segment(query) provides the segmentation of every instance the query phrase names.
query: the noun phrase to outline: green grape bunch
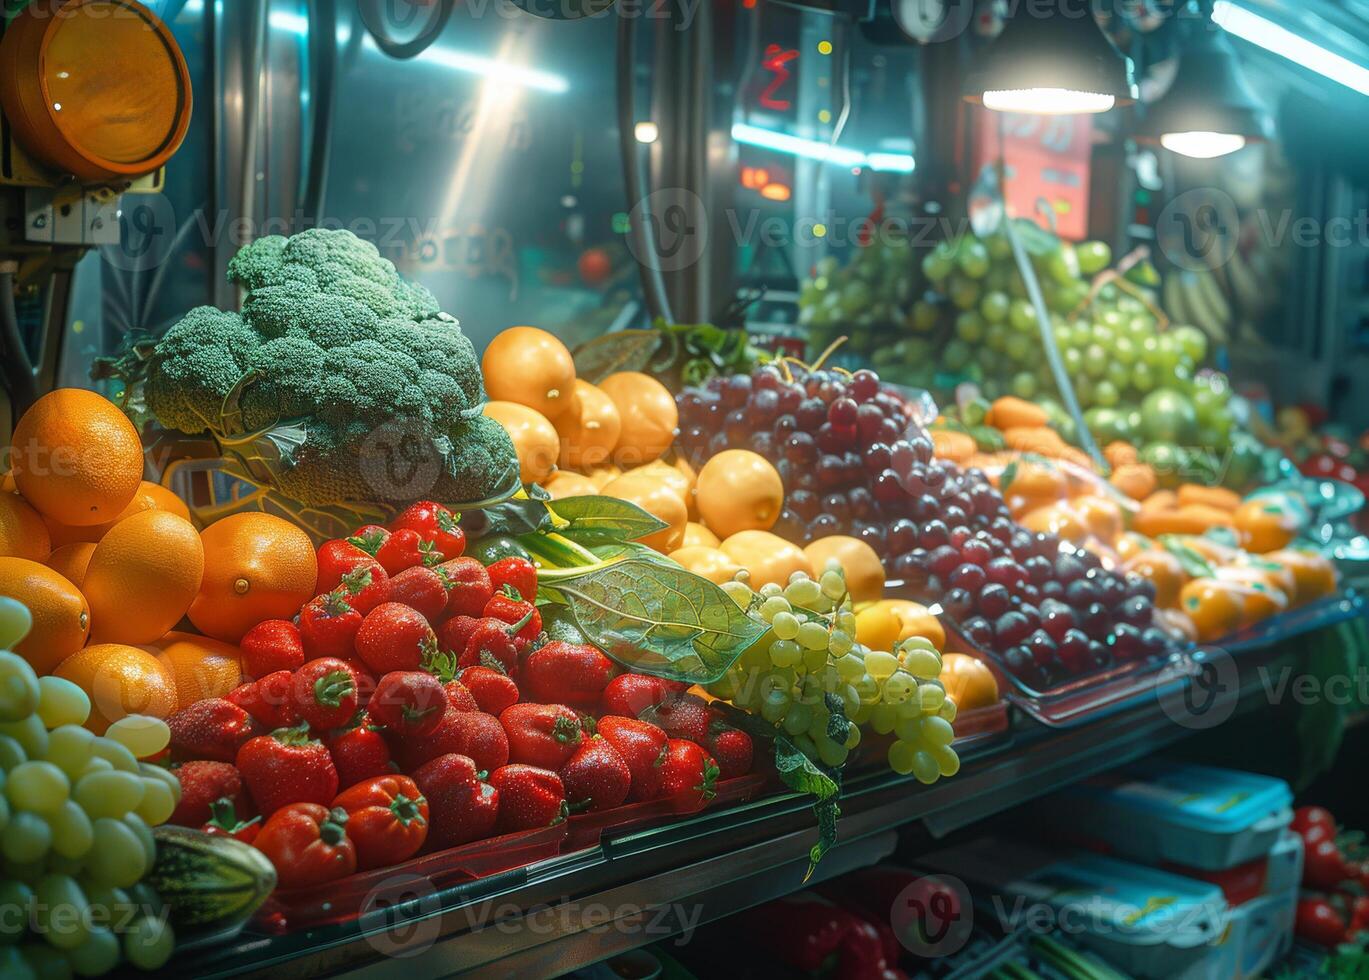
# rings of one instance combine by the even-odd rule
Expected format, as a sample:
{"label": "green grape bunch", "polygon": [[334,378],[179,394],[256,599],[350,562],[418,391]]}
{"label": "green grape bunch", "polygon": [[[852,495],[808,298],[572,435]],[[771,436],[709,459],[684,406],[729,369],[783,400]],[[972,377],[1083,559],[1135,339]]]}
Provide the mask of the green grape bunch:
{"label": "green grape bunch", "polygon": [[856,620],[842,567],[833,559],[816,580],[798,570],[783,587],[770,582],[753,592],[744,571],[722,587],[733,601],[770,627],[768,632],[744,654],[727,674],[708,691],[784,731],[809,758],[832,767],[842,766],[861,742],[865,730],[894,738],[887,752],[888,764],[896,772],[929,784],[958,773],[960,762],[952,746],[956,708],[940,681],[941,655],[930,642],[917,636],[901,642],[893,652],[873,650],[855,641]]}
{"label": "green grape bunch", "polygon": [[101,737],[84,727],[91,713],[90,699],[80,687],[56,676],[37,677],[27,660],[9,650],[30,631],[30,611],[12,598],[0,597],[0,909],[0,977],[99,976],[125,963],[142,970],[160,969],[173,953],[175,940],[157,897],[142,880],[154,865],[156,844],[150,828],[169,819],[180,799],[180,783],[170,771],[139,760],[159,753],[169,744],[170,732],[161,720],[132,715],[117,722]]}

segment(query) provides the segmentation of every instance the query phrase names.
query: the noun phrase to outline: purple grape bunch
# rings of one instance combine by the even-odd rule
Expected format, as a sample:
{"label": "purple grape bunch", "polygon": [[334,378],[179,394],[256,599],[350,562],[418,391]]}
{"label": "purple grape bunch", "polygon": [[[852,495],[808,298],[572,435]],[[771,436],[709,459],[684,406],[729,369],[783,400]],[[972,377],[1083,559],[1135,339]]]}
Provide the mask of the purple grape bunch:
{"label": "purple grape bunch", "polygon": [[915,422],[905,398],[871,371],[808,370],[788,364],[763,366],[751,374],[721,377],[679,393],[680,448],[695,464],[727,449],[751,449],[775,464],[786,489],[785,507],[774,532],[801,544],[836,533],[863,539],[879,553],[891,575],[929,602],[937,602],[977,647],[994,652],[1011,674],[1040,691],[1083,673],[1161,655],[1173,642],[1154,622],[1154,588],[1146,579],[1106,571],[1097,556],[1064,543],[1057,535],[1032,533],[1014,522],[1004,501],[982,471],[935,458],[933,439]]}

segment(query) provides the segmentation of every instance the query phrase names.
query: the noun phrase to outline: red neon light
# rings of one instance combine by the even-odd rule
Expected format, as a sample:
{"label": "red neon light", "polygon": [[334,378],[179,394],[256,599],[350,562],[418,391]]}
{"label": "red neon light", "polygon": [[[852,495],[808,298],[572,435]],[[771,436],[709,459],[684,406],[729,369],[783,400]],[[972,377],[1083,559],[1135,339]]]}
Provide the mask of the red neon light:
{"label": "red neon light", "polygon": [[762,68],[775,76],[758,97],[762,107],[774,110],[788,110],[791,106],[791,100],[775,98],[775,93],[787,82],[791,74],[785,64],[798,58],[799,52],[795,49],[784,50],[774,43],[766,47],[762,60]]}

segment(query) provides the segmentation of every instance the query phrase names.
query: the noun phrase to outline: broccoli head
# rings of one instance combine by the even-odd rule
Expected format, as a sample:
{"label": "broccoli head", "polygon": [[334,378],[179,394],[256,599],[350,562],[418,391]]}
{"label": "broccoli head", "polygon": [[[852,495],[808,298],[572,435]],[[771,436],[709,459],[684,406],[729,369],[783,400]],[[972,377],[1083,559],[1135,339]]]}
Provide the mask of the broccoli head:
{"label": "broccoli head", "polygon": [[[229,263],[228,278],[246,288],[241,314],[200,306],[169,329],[146,358],[142,369],[148,407],[164,426],[188,433],[214,432],[226,451],[256,433],[289,448],[271,470],[276,489],[308,505],[361,502],[401,503],[439,492],[450,502],[485,498],[508,485],[517,465],[512,445],[501,427],[475,413],[486,398],[478,358],[455,318],[440,312],[432,294],[420,285],[407,283],[373,245],[346,231],[313,229],[292,237],[270,236],[245,246]],[[271,454],[254,453],[255,472]],[[394,426],[404,433],[404,441],[391,438]],[[419,477],[398,479],[411,470]]]}
{"label": "broccoli head", "polygon": [[260,338],[238,314],[207,306],[194,308],[162,337],[145,367],[144,394],[148,407],[164,426],[189,434],[199,434],[219,427],[225,401],[247,372],[260,344]]}

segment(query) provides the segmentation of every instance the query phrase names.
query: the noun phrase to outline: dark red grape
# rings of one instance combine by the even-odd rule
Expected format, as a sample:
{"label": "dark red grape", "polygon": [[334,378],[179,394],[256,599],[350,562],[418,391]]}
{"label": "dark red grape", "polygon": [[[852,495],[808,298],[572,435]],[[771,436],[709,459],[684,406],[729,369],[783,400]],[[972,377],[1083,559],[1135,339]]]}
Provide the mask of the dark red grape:
{"label": "dark red grape", "polygon": [[877,442],[869,446],[863,455],[862,465],[866,472],[875,476],[887,469],[893,468],[891,451],[886,444]]}
{"label": "dark red grape", "polygon": [[978,565],[965,563],[960,565],[951,572],[948,581],[952,587],[964,589],[972,593],[977,593],[985,584],[987,577],[984,568]]}
{"label": "dark red grape", "polygon": [[1077,608],[1087,607],[1100,602],[1102,597],[1101,590],[1093,581],[1086,579],[1078,579],[1069,583],[1066,588],[1065,595],[1066,601],[1071,605]]}
{"label": "dark red grape", "polygon": [[[918,544],[918,533],[916,525],[908,518],[899,518],[892,523],[889,528],[889,548],[893,554],[903,554],[913,549]],[[852,499],[857,491],[853,490],[851,494]]]}
{"label": "dark red grape", "polygon": [[1128,623],[1118,623],[1113,627],[1110,642],[1115,657],[1120,660],[1127,661],[1139,658],[1143,651],[1142,634],[1138,628]]}
{"label": "dark red grape", "polygon": [[820,501],[816,494],[810,491],[802,490],[797,490],[787,494],[786,505],[804,520],[810,520],[820,512]]}
{"label": "dark red grape", "polygon": [[991,620],[995,621],[1011,610],[1011,596],[1009,592],[1004,586],[996,584],[990,584],[985,586],[979,594],[978,603],[979,609],[983,615]]}
{"label": "dark red grape", "polygon": [[1089,639],[1080,629],[1070,629],[1057,639],[1057,656],[1068,671],[1075,674],[1082,673],[1092,667],[1089,655]]}
{"label": "dark red grape", "polygon": [[986,566],[993,556],[992,549],[985,541],[978,539],[971,539],[966,541],[960,546],[961,556],[966,562],[981,566]]}
{"label": "dark red grape", "polygon": [[892,470],[886,470],[876,478],[873,491],[876,499],[882,503],[892,503],[904,498],[905,493],[896,476]]}
{"label": "dark red grape", "polygon": [[814,463],[819,457],[819,448],[812,435],[807,432],[795,432],[787,438],[784,444],[784,454],[786,459],[799,466],[808,466]]}
{"label": "dark red grape", "polygon": [[960,563],[959,553],[948,545],[942,545],[928,550],[927,565],[929,571],[938,576],[944,577],[949,576]]}
{"label": "dark red grape", "polygon": [[812,539],[838,534],[840,530],[840,523],[834,515],[826,513],[821,513],[810,522],[809,530]]}
{"label": "dark red grape", "polygon": [[961,620],[973,610],[973,597],[970,591],[964,588],[950,588],[942,599],[942,606],[946,613],[958,621]]}
{"label": "dark red grape", "polygon": [[1028,619],[1019,612],[1015,611],[1010,611],[999,617],[994,624],[995,638],[1000,646],[1021,644],[1029,636],[1033,629]]}
{"label": "dark red grape", "polygon": [[874,372],[867,369],[863,369],[854,373],[851,380],[850,392],[857,401],[864,402],[874,398],[880,393],[880,384],[878,376]]}
{"label": "dark red grape", "polygon": [[749,375],[730,375],[725,380],[719,393],[723,405],[728,409],[736,409],[745,405],[752,390],[752,382]]}
{"label": "dark red grape", "polygon": [[962,630],[968,640],[978,648],[987,649],[992,645],[994,638],[993,628],[989,621],[982,616],[975,616],[966,620],[962,626]]}
{"label": "dark red grape", "polygon": [[852,515],[857,518],[868,519],[875,515],[876,502],[871,491],[863,486],[855,486],[848,491],[847,495]]}
{"label": "dark red grape", "polygon": [[1056,658],[1057,650],[1057,644],[1044,630],[1038,629],[1028,636],[1025,645],[1037,665],[1044,668]]}
{"label": "dark red grape", "polygon": [[849,428],[857,427],[859,415],[859,407],[853,399],[843,397],[835,400],[828,406],[827,419],[834,427]]}
{"label": "dark red grape", "polygon": [[1055,559],[1055,578],[1068,587],[1077,580],[1082,579],[1087,570],[1075,555],[1068,554],[1059,554]]}
{"label": "dark red grape", "polygon": [[1075,630],[1077,623],[1076,617],[1070,607],[1061,603],[1053,603],[1050,607],[1042,606],[1042,626],[1049,635],[1059,643],[1068,632]]}
{"label": "dark red grape", "polygon": [[822,510],[833,515],[844,525],[850,522],[851,515],[848,500],[844,494],[833,493],[824,496],[822,503]]}
{"label": "dark red grape", "polygon": [[1150,600],[1140,596],[1125,599],[1117,610],[1117,616],[1121,621],[1143,629],[1153,623],[1153,604]]}

